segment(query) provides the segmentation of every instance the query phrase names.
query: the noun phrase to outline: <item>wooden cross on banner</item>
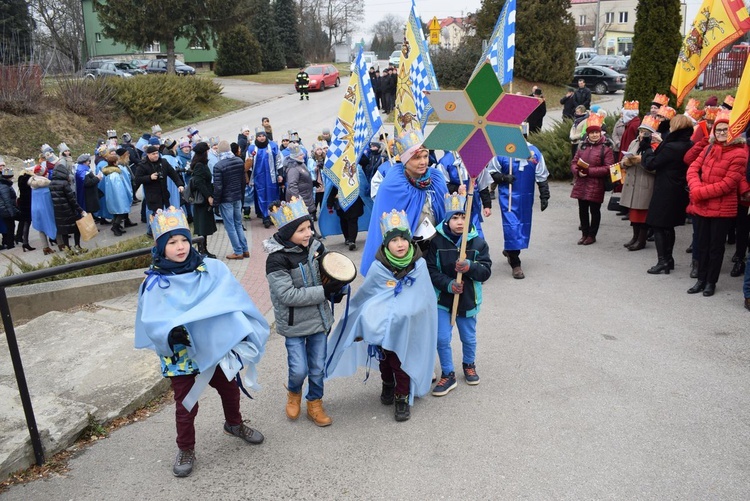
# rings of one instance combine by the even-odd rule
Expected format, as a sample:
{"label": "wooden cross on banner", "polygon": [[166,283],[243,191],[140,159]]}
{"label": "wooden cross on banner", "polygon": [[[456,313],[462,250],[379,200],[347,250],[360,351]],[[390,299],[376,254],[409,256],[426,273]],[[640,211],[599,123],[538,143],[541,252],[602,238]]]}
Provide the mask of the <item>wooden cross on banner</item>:
{"label": "wooden cross on banner", "polygon": [[[434,91],[424,91],[438,118],[439,122],[424,142],[425,148],[455,151],[459,153],[470,176],[469,187],[467,194],[466,213],[470,218],[475,179],[494,157],[500,155],[514,158],[527,159],[531,154],[521,130],[521,124],[540,103],[539,99],[529,96],[505,94],[490,62],[485,62],[469,81],[464,90]],[[470,224],[465,224],[459,259],[465,260],[466,238]],[[459,295],[455,295],[451,323],[455,323]],[[462,273],[458,272],[456,280],[458,284],[462,282]]]}

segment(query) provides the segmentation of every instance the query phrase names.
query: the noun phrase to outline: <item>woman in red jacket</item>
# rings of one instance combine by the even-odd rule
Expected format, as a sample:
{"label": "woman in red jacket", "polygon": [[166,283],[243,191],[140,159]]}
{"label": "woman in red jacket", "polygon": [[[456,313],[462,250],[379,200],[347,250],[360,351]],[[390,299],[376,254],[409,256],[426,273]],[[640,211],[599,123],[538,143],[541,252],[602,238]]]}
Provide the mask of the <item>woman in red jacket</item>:
{"label": "woman in red jacket", "polygon": [[605,185],[605,176],[610,176],[609,165],[614,163],[613,151],[606,143],[601,131],[603,116],[592,112],[588,119],[586,131],[587,136],[578,149],[571,163],[571,170],[575,179],[570,198],[578,199],[579,215],[582,237],[578,240],[578,245],[589,245],[595,243],[601,217],[601,205],[604,199]]}
{"label": "woman in red jacket", "polygon": [[718,114],[712,130],[712,136],[708,145],[690,165],[687,174],[687,180],[692,211],[695,216],[694,222],[697,226],[697,244],[699,248],[698,281],[687,292],[691,295],[702,291],[704,296],[712,296],[721,270],[727,236],[731,224],[737,213],[738,195],[745,193],[749,188],[745,179],[748,156],[747,146],[744,138],[736,138],[728,143],[729,115],[728,110]]}

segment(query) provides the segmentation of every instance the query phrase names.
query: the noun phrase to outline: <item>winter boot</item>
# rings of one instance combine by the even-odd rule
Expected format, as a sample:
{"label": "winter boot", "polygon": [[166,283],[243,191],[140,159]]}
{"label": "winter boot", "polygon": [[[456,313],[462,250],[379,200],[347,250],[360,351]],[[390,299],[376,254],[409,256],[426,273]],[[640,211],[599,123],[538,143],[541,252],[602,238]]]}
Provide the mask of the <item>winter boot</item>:
{"label": "winter boot", "polygon": [[631,240],[624,244],[623,245],[625,248],[629,248],[630,246],[635,244],[637,240],[639,231],[638,230],[638,224],[634,223],[631,225],[633,233]]}
{"label": "winter boot", "polygon": [[302,397],[301,392],[297,393],[292,392],[288,390],[288,400],[286,406],[286,414],[289,419],[294,420],[298,419],[300,414],[301,398]]}
{"label": "winter boot", "polygon": [[394,400],[395,384],[390,384],[382,383],[382,390],[380,400],[383,405],[394,405]]}
{"label": "winter boot", "polygon": [[216,255],[211,253],[208,249],[207,247],[208,241],[208,237],[204,235],[203,250],[203,254],[207,257],[214,259],[218,258],[217,257]]}
{"label": "winter boot", "polygon": [[307,417],[317,425],[317,426],[322,427],[328,426],[332,424],[332,420],[326,413],[323,407],[321,398],[316,400],[309,400],[307,403]]}
{"label": "winter boot", "polygon": [[638,234],[636,238],[636,242],[627,247],[629,251],[637,251],[645,248],[647,239],[648,231],[645,224],[638,224]]}
{"label": "winter boot", "polygon": [[657,249],[658,263],[654,266],[647,270],[647,273],[652,274],[669,274],[670,272],[669,266],[666,255],[666,235],[664,231],[658,228],[654,233],[655,245]]}
{"label": "winter boot", "polygon": [[692,260],[690,274],[689,273],[690,278],[697,278],[698,276],[698,261],[696,260]]}
{"label": "winter boot", "polygon": [[410,414],[409,395],[395,395],[395,411],[394,416],[396,421],[406,421],[410,419]]}

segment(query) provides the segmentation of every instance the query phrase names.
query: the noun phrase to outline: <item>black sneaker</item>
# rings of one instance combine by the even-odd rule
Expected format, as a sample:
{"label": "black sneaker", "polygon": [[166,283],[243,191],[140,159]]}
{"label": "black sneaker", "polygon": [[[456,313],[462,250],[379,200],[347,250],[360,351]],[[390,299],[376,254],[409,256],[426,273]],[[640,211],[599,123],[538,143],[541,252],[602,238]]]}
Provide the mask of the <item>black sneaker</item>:
{"label": "black sneaker", "polygon": [[480,379],[476,371],[475,363],[468,364],[464,363],[463,365],[463,369],[465,380],[468,385],[479,385]]}
{"label": "black sneaker", "polygon": [[272,223],[269,216],[269,218],[263,218],[262,223],[263,221],[263,226],[266,228],[270,228],[270,227]]}
{"label": "black sneaker", "polygon": [[410,414],[409,395],[395,395],[395,410],[394,414],[395,420],[400,422],[405,421],[410,419]]}
{"label": "black sneaker", "polygon": [[452,390],[457,387],[457,383],[455,375],[455,372],[451,372],[448,374],[442,373],[440,378],[438,382],[434,388],[432,392],[432,396],[443,396],[447,394]]}
{"label": "black sneaker", "polygon": [[349,250],[351,251],[355,251],[357,248],[357,246],[355,242],[349,242],[348,247]]}
{"label": "black sneaker", "polygon": [[173,466],[173,473],[175,477],[188,477],[192,472],[195,459],[195,454],[193,448],[188,450],[179,450],[175,459]]}
{"label": "black sneaker", "polygon": [[264,436],[258,431],[247,426],[243,423],[238,425],[232,426],[228,425],[225,421],[224,426],[224,433],[228,435],[232,435],[242,439],[251,444],[261,444],[264,440]]}
{"label": "black sneaker", "polygon": [[382,385],[382,390],[380,400],[383,405],[393,405],[395,396],[394,398],[395,385],[388,385],[384,383]]}

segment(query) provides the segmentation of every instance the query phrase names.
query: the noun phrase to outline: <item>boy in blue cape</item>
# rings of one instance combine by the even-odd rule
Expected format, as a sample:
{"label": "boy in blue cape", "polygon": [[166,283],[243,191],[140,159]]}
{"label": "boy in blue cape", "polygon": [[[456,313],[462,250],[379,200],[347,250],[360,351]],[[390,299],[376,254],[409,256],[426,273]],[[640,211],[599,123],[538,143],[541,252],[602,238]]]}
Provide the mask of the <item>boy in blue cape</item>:
{"label": "boy in blue cape", "polygon": [[[190,476],[195,459],[195,433],[194,422],[198,409],[198,397],[206,386],[211,385],[220,395],[225,416],[224,433],[240,438],[251,444],[260,444],[265,439],[260,432],[245,425],[240,412],[240,388],[249,396],[243,385],[258,390],[256,366],[262,356],[270,328],[263,316],[223,262],[201,256],[191,245],[191,235],[185,215],[180,209],[170,207],[166,210],[159,209],[152,217],[151,228],[156,242],[152,252],[153,261],[141,286],[135,328],[135,348],[150,348],[160,356],[163,376],[170,378],[175,400],[178,454],[173,465],[173,474],[178,477]],[[239,370],[247,368],[244,378],[240,379]]]}
{"label": "boy in blue cape", "polygon": [[[440,378],[432,392],[433,396],[444,396],[457,386],[452,358],[451,341],[453,327],[450,322],[454,296],[459,293],[459,300],[456,321],[463,349],[463,370],[466,382],[470,385],[479,385],[479,377],[476,372],[475,362],[476,344],[476,319],[482,300],[482,283],[488,280],[491,274],[491,262],[487,243],[471,224],[467,235],[466,256],[465,260],[460,260],[460,250],[466,218],[465,209],[466,197],[455,193],[445,197],[446,217],[436,229],[438,234],[431,240],[426,260],[438,304],[438,326],[437,347],[442,373]],[[462,273],[462,283],[456,281],[458,271]]]}
{"label": "boy in blue cape", "polygon": [[380,217],[383,239],[364,283],[353,297],[348,317],[340,322],[328,342],[329,357],[326,362],[326,378],[353,375],[359,366],[369,367],[373,357],[378,359],[382,382],[381,402],[385,405],[395,404],[395,421],[404,421],[410,419],[410,409],[415,396],[422,396],[429,392],[432,376],[437,329],[437,304],[425,261],[418,246],[412,243],[407,212],[394,210]]}

